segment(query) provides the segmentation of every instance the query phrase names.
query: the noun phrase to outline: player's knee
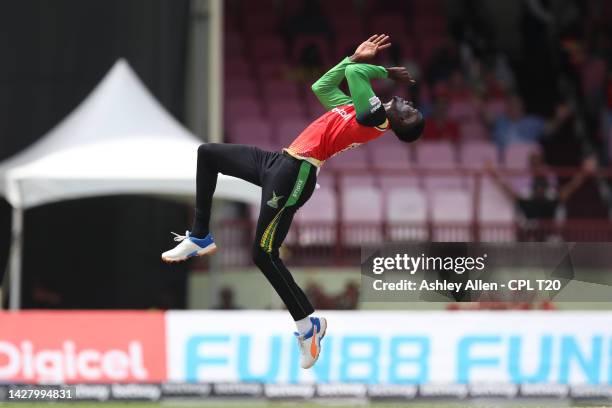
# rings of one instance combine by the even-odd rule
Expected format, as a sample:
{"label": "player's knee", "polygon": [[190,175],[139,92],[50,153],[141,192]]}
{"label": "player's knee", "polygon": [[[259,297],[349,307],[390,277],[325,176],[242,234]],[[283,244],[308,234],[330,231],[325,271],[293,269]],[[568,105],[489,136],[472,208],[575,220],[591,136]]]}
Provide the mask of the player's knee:
{"label": "player's knee", "polygon": [[214,144],[208,143],[204,143],[206,144],[201,144],[198,148],[198,156],[201,157],[211,157],[213,154],[214,148]]}
{"label": "player's knee", "polygon": [[261,247],[258,243],[253,244],[252,253],[252,259],[255,265],[259,267],[260,269],[270,262],[269,255],[270,254],[265,251],[265,249]]}

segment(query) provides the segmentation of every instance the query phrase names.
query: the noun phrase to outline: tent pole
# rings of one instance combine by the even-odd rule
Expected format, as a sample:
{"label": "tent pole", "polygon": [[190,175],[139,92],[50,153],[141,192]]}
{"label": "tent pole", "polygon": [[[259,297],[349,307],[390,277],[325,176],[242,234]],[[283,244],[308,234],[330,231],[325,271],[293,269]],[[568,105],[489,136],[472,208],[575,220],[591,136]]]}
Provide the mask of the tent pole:
{"label": "tent pole", "polygon": [[9,269],[10,294],[9,301],[9,310],[18,310],[21,306],[21,280],[23,235],[23,228],[24,212],[23,208],[13,207],[12,214],[12,239],[10,252]]}
{"label": "tent pole", "polygon": [[221,0],[209,0],[209,27],[208,78],[209,89],[208,100],[208,142],[223,142],[222,120],[223,114],[223,96],[222,92],[223,86],[223,5]]}

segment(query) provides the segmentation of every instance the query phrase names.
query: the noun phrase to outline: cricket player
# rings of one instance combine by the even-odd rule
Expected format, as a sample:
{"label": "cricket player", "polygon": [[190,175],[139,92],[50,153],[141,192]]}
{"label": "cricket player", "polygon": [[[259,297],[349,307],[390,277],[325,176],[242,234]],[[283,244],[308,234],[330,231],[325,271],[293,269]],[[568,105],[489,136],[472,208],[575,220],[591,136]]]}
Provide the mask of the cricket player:
{"label": "cricket player", "polygon": [[[419,138],[425,128],[422,114],[409,102],[397,96],[383,104],[371,89],[371,79],[387,78],[403,84],[413,84],[414,80],[404,67],[385,68],[368,64],[380,51],[390,47],[389,36],[382,34],[374,35],[357,47],[353,55],[344,59],[315,82],[311,88],[327,112],[310,124],[290,145],[279,152],[264,151],[254,146],[204,143],[198,150],[196,185],[196,203],[194,225],[183,237],[175,233],[175,241],[180,242],[176,247],[161,254],[164,262],[181,262],[190,258],[214,253],[217,249],[209,228],[212,201],[218,173],[240,178],[262,187],[261,207],[252,250],[253,261],[266,277],[286,306],[297,326],[296,336],[300,347],[302,368],[311,368],[317,361],[327,326],[326,319],[313,316],[313,307],[280,258],[279,249],[287,234],[296,211],[307,202],[315,190],[317,174],[324,162],[337,154],[383,136],[390,129],[401,142],[413,142]],[[348,84],[350,96],[342,92],[338,87],[345,78]]]}

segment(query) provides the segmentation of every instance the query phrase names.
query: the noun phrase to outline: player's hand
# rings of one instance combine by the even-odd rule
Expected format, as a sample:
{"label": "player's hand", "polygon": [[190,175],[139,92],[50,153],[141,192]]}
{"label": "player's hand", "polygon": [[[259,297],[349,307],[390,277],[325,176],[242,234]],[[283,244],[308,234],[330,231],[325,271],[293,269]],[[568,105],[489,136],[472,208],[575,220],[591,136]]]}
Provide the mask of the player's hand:
{"label": "player's hand", "polygon": [[364,42],[358,46],[354,53],[350,58],[352,62],[364,62],[368,61],[372,59],[376,56],[379,51],[390,47],[389,36],[384,34],[379,35],[374,35]]}
{"label": "player's hand", "polygon": [[415,84],[416,82],[406,68],[402,67],[391,67],[386,69],[388,74],[388,78],[402,84]]}

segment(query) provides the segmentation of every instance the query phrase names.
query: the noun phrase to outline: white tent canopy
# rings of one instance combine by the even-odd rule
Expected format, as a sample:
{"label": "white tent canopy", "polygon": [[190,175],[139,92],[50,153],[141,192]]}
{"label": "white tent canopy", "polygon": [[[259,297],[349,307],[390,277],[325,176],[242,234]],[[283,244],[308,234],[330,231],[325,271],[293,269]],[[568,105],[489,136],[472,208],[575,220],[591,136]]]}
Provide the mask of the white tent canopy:
{"label": "white tent canopy", "polygon": [[[89,96],[68,116],[36,143],[0,164],[0,191],[13,207],[13,244],[11,250],[11,306],[19,305],[19,289],[23,209],[39,205],[75,198],[120,194],[191,195],[195,194],[195,179],[197,148],[201,142],[170,115],[155,99],[124,60],[119,60]],[[242,180],[221,175],[218,180],[215,197],[257,203],[260,196],[259,188]]]}
{"label": "white tent canopy", "polygon": [[[0,164],[0,190],[13,207],[25,208],[73,198],[128,193],[191,195],[195,192],[195,175],[197,147],[201,142],[164,110],[142,83],[124,60],[119,60],[83,103],[39,141],[22,152]],[[215,197],[254,202],[259,201],[259,188],[233,177],[220,176]]]}

